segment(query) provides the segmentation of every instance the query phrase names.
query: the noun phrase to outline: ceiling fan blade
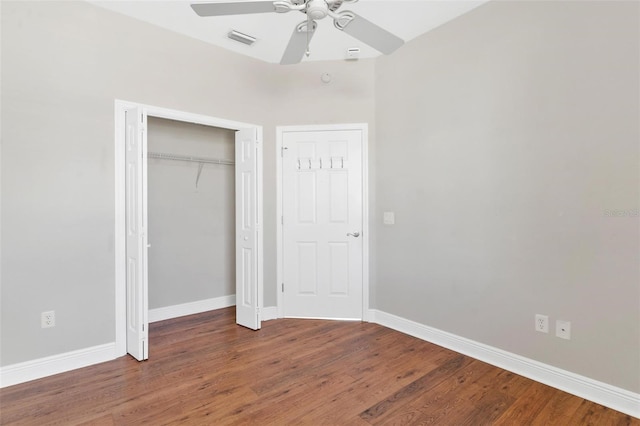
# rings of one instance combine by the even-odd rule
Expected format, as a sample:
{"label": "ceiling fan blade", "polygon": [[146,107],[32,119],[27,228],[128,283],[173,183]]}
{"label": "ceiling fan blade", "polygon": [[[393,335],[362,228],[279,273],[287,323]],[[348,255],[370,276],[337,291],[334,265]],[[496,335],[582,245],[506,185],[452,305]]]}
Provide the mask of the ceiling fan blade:
{"label": "ceiling fan blade", "polygon": [[199,3],[191,4],[192,9],[200,16],[204,17],[211,16],[263,13],[274,12],[276,11],[273,1],[252,1],[250,2],[235,2],[213,3]]}
{"label": "ceiling fan blade", "polygon": [[301,61],[306,51],[307,51],[308,43],[312,38],[318,25],[314,21],[310,21],[313,23],[308,33],[307,34],[308,23],[305,21],[297,26],[294,31],[280,62],[281,65],[297,64]]}
{"label": "ceiling fan blade", "polygon": [[404,40],[360,16],[352,12],[347,12],[354,17],[342,28],[338,27],[348,34],[363,42],[381,52],[385,54],[389,54],[393,52],[404,44]]}

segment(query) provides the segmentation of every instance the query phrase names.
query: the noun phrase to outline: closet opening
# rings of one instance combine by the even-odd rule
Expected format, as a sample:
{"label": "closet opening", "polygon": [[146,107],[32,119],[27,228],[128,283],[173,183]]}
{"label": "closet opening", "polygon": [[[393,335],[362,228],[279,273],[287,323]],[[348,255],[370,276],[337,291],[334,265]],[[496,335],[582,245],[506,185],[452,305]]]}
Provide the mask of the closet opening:
{"label": "closet opening", "polygon": [[148,299],[149,323],[235,305],[235,131],[227,129],[148,116],[147,128],[148,246]]}
{"label": "closet opening", "polygon": [[129,354],[141,361],[148,358],[148,326],[150,322],[236,305],[236,324],[255,330],[261,329],[261,311],[263,296],[263,239],[262,126],[125,101],[115,100],[115,356]]}

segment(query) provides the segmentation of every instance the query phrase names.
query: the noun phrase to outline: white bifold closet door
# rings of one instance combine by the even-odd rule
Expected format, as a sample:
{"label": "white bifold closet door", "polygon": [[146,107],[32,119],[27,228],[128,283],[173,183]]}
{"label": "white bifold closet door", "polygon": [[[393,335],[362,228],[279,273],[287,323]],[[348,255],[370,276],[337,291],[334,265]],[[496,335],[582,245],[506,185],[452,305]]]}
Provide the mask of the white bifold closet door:
{"label": "white bifold closet door", "polygon": [[146,360],[148,356],[148,254],[147,215],[147,166],[146,161],[147,139],[147,119],[146,112],[141,108],[133,108],[126,111],[125,159],[126,163],[125,193],[126,211],[126,318],[127,352],[139,361]]}
{"label": "white bifold closet door", "polygon": [[258,180],[257,176],[258,158],[257,134],[255,129],[243,129],[236,132],[235,155],[236,169],[235,173],[236,195],[236,320],[237,324],[256,330],[260,328],[258,296],[258,249],[259,245],[258,236],[259,217],[258,212]]}

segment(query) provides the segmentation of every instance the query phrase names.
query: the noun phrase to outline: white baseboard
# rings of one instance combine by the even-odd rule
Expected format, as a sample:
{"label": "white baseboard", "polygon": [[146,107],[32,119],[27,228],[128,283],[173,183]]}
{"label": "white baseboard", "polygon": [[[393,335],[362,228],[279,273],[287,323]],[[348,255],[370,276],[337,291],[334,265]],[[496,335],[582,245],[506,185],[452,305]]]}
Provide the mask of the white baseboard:
{"label": "white baseboard", "polygon": [[3,367],[0,367],[0,388],[9,386],[53,375],[115,359],[115,343],[110,343],[101,345],[28,361]]}
{"label": "white baseboard", "polygon": [[629,415],[640,418],[640,394],[623,389],[564,370],[518,355],[434,328],[378,310],[369,310],[369,317],[370,321],[438,345],[496,366],[580,397],[597,403]]}
{"label": "white baseboard", "polygon": [[278,310],[276,306],[271,306],[269,307],[263,307],[262,310],[261,320],[264,321],[272,320],[278,318]]}
{"label": "white baseboard", "polygon": [[236,305],[236,299],[235,295],[229,295],[220,297],[208,299],[176,305],[159,308],[151,309],[148,312],[148,320],[150,323],[204,312],[228,307]]}

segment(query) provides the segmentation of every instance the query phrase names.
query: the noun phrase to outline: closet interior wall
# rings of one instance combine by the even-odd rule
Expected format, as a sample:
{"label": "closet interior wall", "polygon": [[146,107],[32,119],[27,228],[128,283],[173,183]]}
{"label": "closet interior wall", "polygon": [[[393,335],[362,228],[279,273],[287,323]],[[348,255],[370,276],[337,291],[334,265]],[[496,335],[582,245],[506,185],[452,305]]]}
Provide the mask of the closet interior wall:
{"label": "closet interior wall", "polygon": [[[149,278],[149,310],[206,300],[235,294],[235,174],[233,165],[219,164],[203,164],[196,162],[148,158]],[[164,119],[148,117],[148,151],[175,155],[234,160],[234,132],[230,130]]]}

